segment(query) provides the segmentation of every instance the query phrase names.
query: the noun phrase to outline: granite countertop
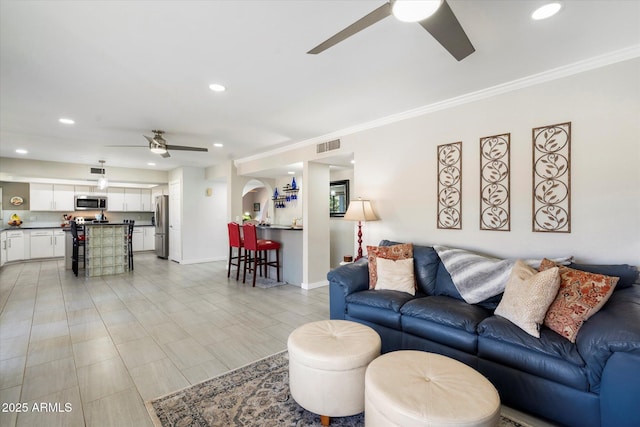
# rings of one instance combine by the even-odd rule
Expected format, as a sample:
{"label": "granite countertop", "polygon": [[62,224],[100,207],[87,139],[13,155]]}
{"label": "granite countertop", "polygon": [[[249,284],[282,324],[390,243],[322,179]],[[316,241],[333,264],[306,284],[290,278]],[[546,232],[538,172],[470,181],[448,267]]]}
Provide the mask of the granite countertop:
{"label": "granite countertop", "polygon": [[[70,230],[69,226],[57,225],[52,224],[50,225],[45,224],[39,225],[24,225],[19,226],[5,226],[0,229],[0,231],[30,230],[54,229]],[[92,223],[88,222],[84,224],[78,224],[81,225],[129,225],[124,223]],[[153,225],[149,224],[135,224],[134,227],[154,227]]]}
{"label": "granite countertop", "polygon": [[287,230],[303,230],[303,226],[296,226],[296,227],[285,225],[273,224],[271,225],[258,225],[257,228],[262,229]]}

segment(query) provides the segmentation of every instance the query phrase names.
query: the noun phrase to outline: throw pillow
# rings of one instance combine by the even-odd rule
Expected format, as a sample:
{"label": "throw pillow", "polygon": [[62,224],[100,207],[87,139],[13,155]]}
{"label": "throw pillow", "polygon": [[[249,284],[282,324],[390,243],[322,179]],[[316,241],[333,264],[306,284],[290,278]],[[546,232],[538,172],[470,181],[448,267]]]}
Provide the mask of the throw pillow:
{"label": "throw pillow", "polygon": [[413,246],[410,242],[405,244],[401,244],[390,246],[367,246],[369,277],[369,285],[370,289],[375,289],[378,277],[377,272],[377,258],[382,258],[394,260],[413,258]]}
{"label": "throw pillow", "polygon": [[559,292],[549,308],[545,317],[544,324],[570,341],[575,342],[579,330],[584,322],[600,310],[610,297],[619,279],[615,277],[581,271],[564,266],[557,266],[552,260],[544,259],[540,266],[541,271],[556,267],[559,267],[559,271],[561,280]]}
{"label": "throw pillow", "polygon": [[415,283],[413,262],[413,258],[395,260],[383,258],[378,258],[377,263],[377,279],[376,290],[393,290],[400,291],[415,295]]}
{"label": "throw pillow", "polygon": [[506,318],[532,336],[540,338],[540,328],[550,305],[557,295],[560,284],[559,268],[555,267],[544,271],[538,272],[521,260],[517,260],[512,270],[502,298],[494,313]]}

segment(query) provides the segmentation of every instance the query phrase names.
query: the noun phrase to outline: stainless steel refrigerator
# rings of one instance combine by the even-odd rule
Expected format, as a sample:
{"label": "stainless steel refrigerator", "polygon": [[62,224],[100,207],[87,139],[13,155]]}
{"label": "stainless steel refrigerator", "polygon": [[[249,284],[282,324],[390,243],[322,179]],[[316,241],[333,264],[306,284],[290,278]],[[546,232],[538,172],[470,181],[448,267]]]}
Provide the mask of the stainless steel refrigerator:
{"label": "stainless steel refrigerator", "polygon": [[155,248],[157,256],[161,258],[167,259],[169,254],[169,199],[167,195],[163,195],[156,197],[155,206]]}

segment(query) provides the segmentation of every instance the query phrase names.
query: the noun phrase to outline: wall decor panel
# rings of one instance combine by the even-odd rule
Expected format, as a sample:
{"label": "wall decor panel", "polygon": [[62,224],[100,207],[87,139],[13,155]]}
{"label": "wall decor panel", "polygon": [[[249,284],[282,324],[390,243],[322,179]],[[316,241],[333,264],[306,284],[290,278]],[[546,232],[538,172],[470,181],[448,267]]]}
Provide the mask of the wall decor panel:
{"label": "wall decor panel", "polygon": [[437,227],[441,229],[462,229],[462,155],[462,141],[438,146],[438,202]]}
{"label": "wall decor panel", "polygon": [[510,133],[480,138],[480,230],[510,231]]}
{"label": "wall decor panel", "polygon": [[552,232],[571,233],[571,181],[570,177],[571,149],[571,122],[556,124],[532,129],[533,149],[533,197],[532,228],[534,232]]}

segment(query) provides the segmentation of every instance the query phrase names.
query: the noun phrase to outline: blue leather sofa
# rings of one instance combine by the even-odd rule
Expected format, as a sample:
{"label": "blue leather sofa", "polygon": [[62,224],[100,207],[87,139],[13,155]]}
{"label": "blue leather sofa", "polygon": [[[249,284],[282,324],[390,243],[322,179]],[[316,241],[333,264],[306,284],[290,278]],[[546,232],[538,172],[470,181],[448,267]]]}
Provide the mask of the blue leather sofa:
{"label": "blue leather sofa", "polygon": [[[421,350],[442,354],[463,362],[485,375],[496,387],[504,404],[561,425],[580,427],[640,427],[640,288],[637,268],[626,265],[569,265],[573,268],[620,277],[616,289],[604,307],[583,325],[574,344],[544,326],[539,339],[528,334],[504,318],[492,314],[500,297],[472,305],[462,300],[434,249],[430,247],[414,245],[414,270],[418,287],[416,295],[390,290],[370,290],[367,258],[340,267],[328,273],[330,285],[330,318],[360,322],[375,329],[381,335],[383,352],[405,349]],[[384,240],[381,245],[394,244]]]}

